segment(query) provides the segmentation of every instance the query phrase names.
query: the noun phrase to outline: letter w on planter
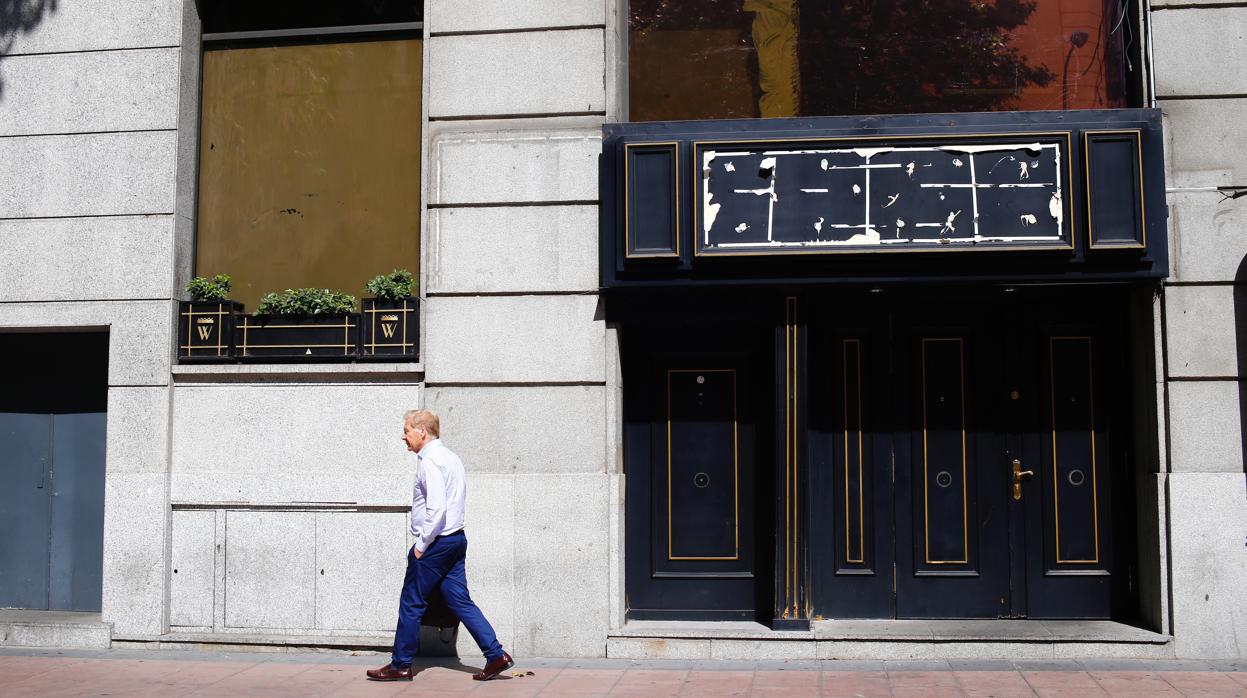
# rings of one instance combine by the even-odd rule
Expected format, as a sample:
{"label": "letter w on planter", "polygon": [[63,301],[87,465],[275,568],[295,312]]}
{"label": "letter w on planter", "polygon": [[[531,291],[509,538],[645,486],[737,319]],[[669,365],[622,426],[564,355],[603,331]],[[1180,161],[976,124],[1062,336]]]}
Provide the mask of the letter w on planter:
{"label": "letter w on planter", "polygon": [[360,317],[356,312],[342,315],[310,316],[281,316],[273,315],[239,316],[234,327],[234,339],[237,357],[242,360],[352,360],[358,350]]}
{"label": "letter w on planter", "polygon": [[414,361],[418,355],[419,331],[418,298],[409,297],[396,299],[366,298],[362,300],[362,336],[360,356],[361,360],[391,360],[407,358]]}
{"label": "letter w on planter", "polygon": [[233,328],[237,319],[243,315],[243,305],[233,301],[183,301],[179,303],[178,320],[178,357],[180,362],[220,362],[233,360]]}

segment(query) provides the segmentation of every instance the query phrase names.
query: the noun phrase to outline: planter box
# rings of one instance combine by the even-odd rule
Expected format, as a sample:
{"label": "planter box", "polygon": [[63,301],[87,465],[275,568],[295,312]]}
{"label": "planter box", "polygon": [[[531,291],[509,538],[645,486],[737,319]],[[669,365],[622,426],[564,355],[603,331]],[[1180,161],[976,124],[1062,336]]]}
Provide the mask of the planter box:
{"label": "planter box", "polygon": [[360,315],[355,312],[343,315],[294,317],[269,315],[239,316],[234,327],[234,340],[236,356],[241,360],[353,360],[358,351]]}
{"label": "planter box", "polygon": [[419,352],[419,326],[418,299],[409,297],[395,300],[368,298],[362,300],[360,358],[366,360],[417,360]]}
{"label": "planter box", "polygon": [[244,309],[242,304],[231,301],[181,301],[178,307],[178,348],[177,355],[180,362],[231,362],[234,356],[233,329],[237,319],[243,316]]}

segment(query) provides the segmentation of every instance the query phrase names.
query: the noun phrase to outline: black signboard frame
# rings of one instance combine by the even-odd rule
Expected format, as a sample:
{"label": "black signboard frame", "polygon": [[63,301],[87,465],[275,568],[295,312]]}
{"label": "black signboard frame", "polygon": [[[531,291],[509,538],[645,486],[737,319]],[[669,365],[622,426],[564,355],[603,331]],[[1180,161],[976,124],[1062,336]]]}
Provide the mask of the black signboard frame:
{"label": "black signboard frame", "polygon": [[[759,284],[869,284],[982,281],[1016,283],[1121,281],[1164,278],[1168,273],[1163,145],[1160,112],[1154,109],[831,117],[609,124],[605,125],[600,174],[601,212],[600,268],[602,288]],[[725,249],[706,242],[704,224],[703,157],[709,149],[875,149],[919,146],[935,151],[970,147],[1036,143],[1057,144],[1062,170],[1059,185],[1061,201],[1060,239],[1032,240],[1009,234],[981,233],[979,239],[936,242],[935,227],[927,227],[929,240],[908,244],[827,244],[826,228],[822,244],[783,244],[764,249]],[[1030,220],[1030,225],[1049,223],[1035,205],[999,200],[997,220]],[[930,224],[940,219],[919,207],[902,217]],[[1037,169],[1028,181],[1015,168],[1012,182],[1036,183]],[[738,217],[730,223],[754,225],[761,219]],[[844,229],[855,221],[826,219]],[[636,153],[646,154],[644,165],[638,169]],[[802,224],[808,227],[811,217],[802,209]],[[956,222],[971,220],[969,209]],[[794,234],[791,226],[776,237]],[[1021,168],[1017,161],[999,166]]]}

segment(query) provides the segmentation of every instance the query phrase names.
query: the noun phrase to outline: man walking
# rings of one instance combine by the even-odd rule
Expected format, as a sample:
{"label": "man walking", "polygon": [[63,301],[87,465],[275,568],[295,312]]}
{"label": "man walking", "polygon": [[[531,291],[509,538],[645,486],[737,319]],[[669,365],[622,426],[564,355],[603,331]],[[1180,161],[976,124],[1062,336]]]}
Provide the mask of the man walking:
{"label": "man walking", "polygon": [[466,476],[461,460],[440,441],[439,417],[431,410],[415,410],[405,413],[403,438],[409,450],[416,453],[418,462],[411,514],[411,530],[416,542],[407,555],[407,565],[391,662],[380,668],[366,671],[370,681],[412,680],[411,661],[418,651],[421,621],[427,608],[427,598],[439,588],[448,607],[456,614],[483,652],[487,663],[482,671],[472,675],[475,680],[488,680],[514,665],[512,657],[502,649],[490,624],[470,597],[466,584],[465,562],[467,543],[464,531],[466,488]]}

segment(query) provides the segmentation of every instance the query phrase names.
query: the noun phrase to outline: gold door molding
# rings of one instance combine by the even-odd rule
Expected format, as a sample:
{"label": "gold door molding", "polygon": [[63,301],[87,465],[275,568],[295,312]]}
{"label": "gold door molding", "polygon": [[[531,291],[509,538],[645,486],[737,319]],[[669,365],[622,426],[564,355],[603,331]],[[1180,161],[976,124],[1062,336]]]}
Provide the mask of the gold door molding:
{"label": "gold door molding", "polygon": [[[843,339],[842,344],[843,409],[844,497],[845,545],[845,564],[863,564],[865,560],[864,519],[864,477],[862,411],[862,386],[861,341],[857,339]],[[850,395],[856,406],[855,418],[852,430],[856,444],[856,457],[857,533],[857,556],[853,555],[851,541],[853,537],[850,521],[850,493],[852,489],[850,482],[851,445],[850,412]],[[849,374],[851,346],[853,357],[854,390],[850,391]]]}
{"label": "gold door molding", "polygon": [[[1049,359],[1052,465],[1052,509],[1053,513],[1055,560],[1057,564],[1099,564],[1098,485],[1095,426],[1094,372],[1092,363],[1093,351],[1092,338],[1088,336],[1051,336],[1049,340]],[[1058,416],[1077,421],[1079,416],[1073,413],[1073,408],[1063,416],[1058,412],[1057,403],[1070,402],[1077,405],[1078,395],[1071,395],[1070,400],[1058,401],[1058,393],[1063,395],[1065,391],[1058,391],[1057,384],[1055,355],[1058,343],[1083,343],[1086,359],[1086,397],[1087,402],[1085,431],[1089,436],[1089,451],[1087,460],[1090,464],[1092,556],[1081,558],[1063,558],[1060,505],[1060,485],[1065,480],[1073,486],[1081,486],[1082,480],[1075,484],[1070,478],[1080,470],[1076,468],[1070,469],[1066,479],[1061,477],[1057,451],[1059,434]]]}
{"label": "gold door molding", "polygon": [[[923,416],[923,502],[924,556],[926,564],[939,565],[968,564],[968,548],[967,451],[966,444],[965,405],[964,341],[962,337],[944,338],[924,338],[922,340],[922,394]],[[959,383],[960,388],[959,397],[960,422],[962,531],[963,545],[962,555],[960,559],[932,559],[930,547],[929,495],[930,487],[928,448],[928,394],[927,348],[930,343],[956,342],[958,351]]]}
{"label": "gold door molding", "polygon": [[[667,417],[666,421],[667,525],[667,559],[674,561],[734,561],[740,559],[740,531],[739,454],[739,428],[737,408],[737,371],[733,369],[668,369],[666,381],[666,397]],[[734,540],[734,550],[731,556],[696,556],[674,555],[674,544],[672,486],[672,448],[671,376],[680,373],[723,373],[730,374],[732,383],[732,425]]]}
{"label": "gold door molding", "polygon": [[784,421],[785,525],[785,601],[781,618],[802,618],[800,607],[799,527],[798,426],[799,345],[798,298],[789,296],[785,300],[785,327],[784,371],[785,389]]}

